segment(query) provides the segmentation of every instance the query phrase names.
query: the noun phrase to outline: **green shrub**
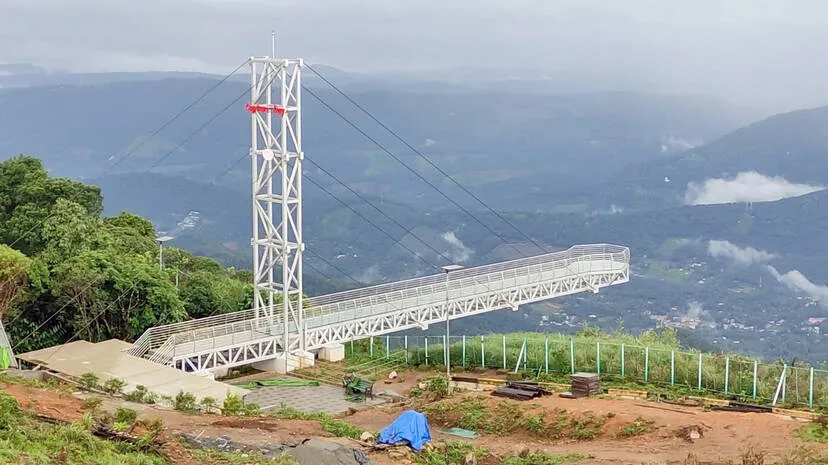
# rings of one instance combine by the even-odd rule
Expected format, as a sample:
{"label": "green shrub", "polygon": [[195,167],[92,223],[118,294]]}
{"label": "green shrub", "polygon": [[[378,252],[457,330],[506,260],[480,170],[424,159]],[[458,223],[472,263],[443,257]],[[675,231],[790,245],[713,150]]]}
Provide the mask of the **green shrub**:
{"label": "green shrub", "polygon": [[257,416],[261,413],[259,405],[254,403],[249,403],[244,405],[243,411],[243,415],[246,416]]}
{"label": "green shrub", "polygon": [[84,399],[82,406],[83,410],[95,410],[101,406],[103,399],[99,397],[91,397]]}
{"label": "green shrub", "polygon": [[488,453],[484,450],[475,448],[471,443],[455,441],[450,441],[445,443],[441,442],[436,444],[434,449],[424,451],[415,457],[415,460],[418,465],[463,465],[465,463],[465,457],[471,453],[480,458]]}
{"label": "green shrub", "polygon": [[182,391],[179,391],[174,400],[173,405],[174,409],[183,412],[192,413],[196,411],[196,400],[194,395],[190,393]]}
{"label": "green shrub", "polygon": [[546,427],[542,414],[527,417],[526,422],[527,429],[533,433],[540,435],[545,431]]}
{"label": "green shrub", "polygon": [[13,427],[17,422],[20,415],[20,411],[18,402],[16,398],[4,392],[0,391],[0,429],[8,429]]}
{"label": "green shrub", "polygon": [[318,421],[324,430],[338,437],[346,437],[356,439],[360,437],[364,430],[350,424],[343,420],[333,418],[324,413],[309,413],[303,412],[291,407],[287,407],[283,403],[280,408],[270,413],[271,416],[283,419],[291,419],[314,420]]}
{"label": "green shrub", "polygon": [[239,396],[228,392],[226,395],[224,403],[221,409],[222,415],[229,416],[238,416],[242,415],[244,407],[243,399]]}
{"label": "green shrub", "polygon": [[619,436],[624,437],[632,437],[642,435],[651,431],[654,429],[654,421],[648,420],[639,417],[634,421],[624,426],[620,432],[619,431]]}
{"label": "green shrub", "polygon": [[135,410],[127,408],[118,408],[115,413],[114,417],[114,421],[117,423],[121,422],[126,423],[130,425],[134,424],[137,418],[137,413]]}
{"label": "green shrub", "polygon": [[123,389],[126,384],[123,380],[116,378],[110,378],[102,386],[104,391],[110,394],[114,395],[121,394]]}
{"label": "green shrub", "polygon": [[149,392],[145,385],[137,385],[136,390],[129,393],[124,394],[124,399],[133,402],[141,403],[154,404],[157,400],[158,396],[154,393]]}
{"label": "green shrub", "polygon": [[207,396],[201,399],[199,403],[202,410],[207,413],[211,412],[215,407],[217,402],[215,398]]}
{"label": "green shrub", "polygon": [[131,427],[132,426],[130,423],[124,422],[116,422],[113,424],[113,428],[115,431],[122,432],[128,431]]}
{"label": "green shrub", "polygon": [[80,379],[80,383],[82,387],[88,389],[92,390],[92,389],[96,390],[100,388],[99,383],[100,379],[96,374],[89,372],[91,373],[85,373],[81,375]]}
{"label": "green shrub", "polygon": [[448,393],[448,380],[441,376],[431,376],[425,377],[422,380],[425,385],[425,391],[431,394],[434,399],[441,399],[447,397]]}

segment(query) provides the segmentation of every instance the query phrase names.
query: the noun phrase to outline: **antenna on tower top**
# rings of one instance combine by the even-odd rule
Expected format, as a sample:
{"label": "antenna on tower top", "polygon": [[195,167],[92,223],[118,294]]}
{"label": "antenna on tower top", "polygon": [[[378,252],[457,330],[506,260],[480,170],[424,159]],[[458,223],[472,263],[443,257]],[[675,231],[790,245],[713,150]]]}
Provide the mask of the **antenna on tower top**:
{"label": "antenna on tower top", "polygon": [[271,57],[275,58],[276,40],[276,35],[275,30],[272,30],[271,32],[272,46],[272,52]]}

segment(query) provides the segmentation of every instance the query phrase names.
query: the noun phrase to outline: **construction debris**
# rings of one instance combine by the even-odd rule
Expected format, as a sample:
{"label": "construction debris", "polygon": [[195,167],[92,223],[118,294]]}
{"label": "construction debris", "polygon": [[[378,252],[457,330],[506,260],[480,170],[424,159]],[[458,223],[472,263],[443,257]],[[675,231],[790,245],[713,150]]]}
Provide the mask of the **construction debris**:
{"label": "construction debris", "polygon": [[473,431],[455,427],[445,429],[440,431],[441,433],[446,434],[452,435],[469,439],[477,439],[478,435]]}
{"label": "construction debris", "polygon": [[597,395],[601,393],[600,380],[600,376],[593,373],[576,373],[572,375],[571,393],[575,398],[584,397],[588,397],[593,395]]}
{"label": "construction debris", "polygon": [[688,425],[678,429],[676,432],[676,436],[689,442],[693,442],[698,439],[702,438],[704,435],[704,427],[699,425]]}
{"label": "construction debris", "polygon": [[506,385],[498,386],[492,395],[507,397],[519,400],[528,400],[545,395],[551,394],[551,392],[541,387],[538,382],[524,381],[507,381]]}
{"label": "construction debris", "polygon": [[728,405],[724,406],[718,405],[714,405],[709,407],[711,410],[749,413],[772,413],[773,411],[772,407],[761,406],[731,401]]}

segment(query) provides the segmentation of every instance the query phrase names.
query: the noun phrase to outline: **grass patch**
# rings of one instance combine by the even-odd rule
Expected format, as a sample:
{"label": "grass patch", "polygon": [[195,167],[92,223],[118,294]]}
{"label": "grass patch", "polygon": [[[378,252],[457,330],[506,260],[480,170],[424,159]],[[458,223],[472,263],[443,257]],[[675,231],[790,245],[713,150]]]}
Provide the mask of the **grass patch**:
{"label": "grass patch", "polygon": [[623,437],[626,438],[638,436],[648,433],[655,430],[655,421],[644,419],[639,416],[636,420],[624,426],[619,433],[619,437]]}
{"label": "grass patch", "polygon": [[63,392],[71,392],[73,389],[69,386],[60,382],[55,379],[49,379],[46,381],[41,381],[24,377],[16,376],[10,376],[6,373],[0,373],[0,383],[25,386],[52,391]]}
{"label": "grass patch", "polygon": [[815,423],[810,423],[798,429],[795,433],[797,437],[805,441],[812,442],[828,443],[828,426],[814,422]]}
{"label": "grass patch", "polygon": [[87,426],[81,422],[66,426],[60,426],[40,423],[19,409],[16,399],[0,391],[0,463],[24,463],[28,465],[51,465],[57,463],[106,465],[165,465],[167,462],[159,456],[139,450],[137,446],[122,442],[111,442],[92,436],[87,430]]}
{"label": "grass patch", "polygon": [[472,453],[478,458],[489,454],[485,450],[476,448],[471,444],[467,442],[458,441],[438,442],[433,449],[425,450],[414,458],[416,465],[463,465],[465,462],[465,457]]}
{"label": "grass patch", "polygon": [[291,407],[283,405],[280,408],[270,413],[271,416],[282,419],[316,420],[324,430],[338,437],[346,437],[356,439],[363,433],[363,430],[346,422],[345,420],[336,419],[325,413],[313,413],[303,412]]}
{"label": "grass patch", "polygon": [[532,453],[528,453],[515,457],[506,458],[502,463],[502,465],[558,465],[572,463],[589,458],[589,456],[579,454],[553,455],[541,452],[536,452]]}
{"label": "grass patch", "polygon": [[455,426],[485,434],[504,435],[515,431],[522,427],[525,421],[524,414],[524,407],[514,402],[508,401],[502,401],[495,404],[494,408],[489,407],[483,396],[464,397],[460,402],[440,402],[426,405],[421,408],[422,412],[432,421],[447,426]]}
{"label": "grass patch", "polygon": [[[777,461],[768,461],[767,455],[764,451],[751,447],[742,450],[737,460],[724,462],[715,462],[704,460],[691,453],[687,457],[682,463],[682,465],[824,465],[828,464],[828,456],[823,455],[818,451],[808,447],[804,447],[800,446],[793,449],[785,456]],[[648,465],[657,465],[655,464],[645,464]]]}
{"label": "grass patch", "polygon": [[200,463],[215,465],[300,465],[295,459],[287,453],[283,453],[273,459],[264,457],[260,454],[252,453],[240,453],[220,452],[200,449],[191,451],[193,458]]}
{"label": "grass patch", "polygon": [[448,427],[457,427],[491,435],[502,436],[517,432],[527,431],[538,438],[554,440],[569,438],[577,440],[590,440],[599,436],[607,418],[596,416],[589,411],[579,415],[573,415],[562,409],[557,409],[550,414],[540,410],[533,410],[528,406],[511,401],[500,401],[490,404],[486,402],[487,396],[469,396],[457,402],[439,402],[422,406],[421,411],[433,422]]}
{"label": "grass patch", "polygon": [[597,417],[590,412],[586,412],[581,418],[572,418],[570,424],[569,436],[577,440],[591,440],[598,436],[601,432],[601,430],[606,421],[604,418]]}

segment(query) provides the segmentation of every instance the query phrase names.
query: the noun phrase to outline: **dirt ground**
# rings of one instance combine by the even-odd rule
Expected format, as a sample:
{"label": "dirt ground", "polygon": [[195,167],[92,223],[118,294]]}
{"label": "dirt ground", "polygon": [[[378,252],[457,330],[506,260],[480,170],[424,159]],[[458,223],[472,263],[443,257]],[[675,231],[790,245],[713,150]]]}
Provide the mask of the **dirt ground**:
{"label": "dirt ground", "polygon": [[[594,457],[577,463],[585,465],[663,463],[679,463],[691,453],[705,461],[722,461],[736,457],[745,447],[754,446],[772,456],[782,457],[802,443],[792,433],[804,423],[790,418],[772,414],[719,412],[641,401],[597,398],[579,399],[566,399],[555,396],[548,396],[531,402],[535,407],[550,411],[560,407],[573,414],[591,412],[598,416],[614,414],[605,425],[600,436],[590,441],[547,442],[518,434],[503,437],[483,436],[472,442],[500,456],[516,455],[524,449],[539,450],[557,454],[580,453]],[[141,404],[127,403],[117,399],[106,399],[102,406],[109,411],[125,405],[138,411],[141,419],[159,418],[165,423],[168,432],[210,437],[229,436],[231,440],[252,445],[296,442],[315,437],[323,437],[347,444],[349,440],[332,438],[315,421],[283,420],[268,418],[237,419],[211,415],[188,415]],[[83,415],[82,400],[72,395],[17,385],[6,385],[1,387],[18,399],[22,408],[69,421],[79,420]],[[388,425],[404,410],[411,406],[389,404],[347,416],[347,421],[366,430],[376,432]],[[639,418],[654,421],[656,431],[630,439],[619,439],[616,434],[626,425]],[[170,440],[166,453],[178,465],[188,465],[192,463],[177,441]],[[405,393],[416,384],[416,379],[423,373],[410,372],[401,374],[405,382],[392,384],[395,391]],[[695,424],[703,430],[703,437],[691,442],[678,436],[677,430]],[[369,453],[370,457],[379,465],[401,464],[382,453]],[[435,441],[461,439],[440,433],[441,425],[432,425],[432,436]],[[487,402],[500,402],[497,398],[488,397]],[[828,447],[818,446],[824,453],[828,453]],[[477,393],[465,393],[460,396],[481,395]]]}
{"label": "dirt ground", "polygon": [[[793,433],[805,423],[799,420],[779,415],[714,411],[637,400],[598,398],[566,399],[553,394],[526,403],[550,412],[558,408],[573,414],[593,413],[597,416],[613,415],[604,426],[600,436],[590,441],[569,441],[549,442],[518,434],[503,437],[483,436],[471,442],[500,456],[514,455],[525,449],[544,451],[557,454],[581,453],[595,458],[578,462],[584,465],[661,463],[681,463],[691,453],[705,461],[725,461],[738,456],[746,448],[752,446],[774,458],[784,457],[798,446],[807,446],[828,453],[828,447],[798,440]],[[370,431],[376,431],[388,425],[406,406],[381,406],[369,411],[362,411],[348,417],[349,422]],[[625,426],[639,419],[654,421],[655,431],[629,439],[619,438],[618,434]],[[691,442],[680,437],[679,431],[685,427],[696,425],[704,436]],[[440,433],[441,425],[431,425],[433,440],[459,440],[460,438]],[[411,382],[424,373],[407,372],[402,374],[407,385],[414,386]],[[463,395],[485,395],[490,403],[502,401],[487,394],[467,393]],[[488,373],[489,377],[500,378],[494,373]]]}

